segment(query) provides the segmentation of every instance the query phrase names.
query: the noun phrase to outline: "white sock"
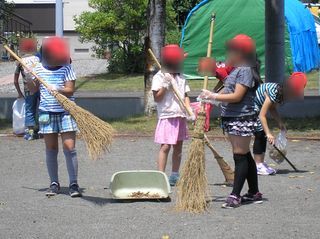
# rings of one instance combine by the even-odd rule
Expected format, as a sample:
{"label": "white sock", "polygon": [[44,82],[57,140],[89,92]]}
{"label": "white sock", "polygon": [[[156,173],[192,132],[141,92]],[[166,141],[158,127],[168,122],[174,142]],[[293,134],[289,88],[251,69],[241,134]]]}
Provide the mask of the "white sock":
{"label": "white sock", "polygon": [[179,172],[173,172],[172,171],[171,176],[178,176],[179,178]]}

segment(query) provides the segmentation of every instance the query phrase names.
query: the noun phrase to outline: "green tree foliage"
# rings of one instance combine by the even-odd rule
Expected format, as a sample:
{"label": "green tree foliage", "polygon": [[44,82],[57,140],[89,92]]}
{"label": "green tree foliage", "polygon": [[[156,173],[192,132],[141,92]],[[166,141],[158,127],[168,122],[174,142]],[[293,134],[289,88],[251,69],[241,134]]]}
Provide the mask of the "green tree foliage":
{"label": "green tree foliage", "polygon": [[183,25],[189,12],[194,6],[200,2],[202,1],[200,0],[173,0],[173,7],[177,15],[177,21],[180,27]]}
{"label": "green tree foliage", "polygon": [[[144,40],[147,30],[147,12],[148,0],[117,0],[89,0],[89,5],[94,11],[86,11],[74,18],[76,25],[76,31],[80,33],[80,40],[84,42],[91,41],[95,43],[94,50],[99,57],[105,56],[106,52],[111,52],[111,57],[108,68],[110,72],[134,73],[143,71],[144,63]],[[180,38],[180,31],[176,21],[177,15],[173,7],[174,0],[168,0],[166,6],[166,38],[166,43],[178,43]]]}
{"label": "green tree foliage", "polygon": [[92,41],[96,44],[95,49],[96,53],[100,56],[104,55],[106,50],[111,51],[112,55],[112,60],[110,61],[109,70],[115,72],[124,72],[128,73],[139,72],[143,71],[143,41],[145,34],[147,23],[146,18],[147,0],[134,0],[136,1],[126,0],[117,1],[111,0],[89,0],[89,6],[95,10],[93,11],[87,11],[76,17],[75,16],[76,30],[80,33],[82,41]]}

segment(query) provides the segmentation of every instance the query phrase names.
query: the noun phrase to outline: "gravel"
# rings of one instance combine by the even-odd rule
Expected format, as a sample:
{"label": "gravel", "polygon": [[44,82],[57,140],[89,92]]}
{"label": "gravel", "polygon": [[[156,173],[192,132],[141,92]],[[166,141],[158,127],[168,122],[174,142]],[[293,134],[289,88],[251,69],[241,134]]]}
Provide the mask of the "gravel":
{"label": "gravel", "polygon": [[[313,239],[320,238],[319,224],[320,216],[320,205],[319,194],[320,170],[318,149],[320,143],[316,141],[294,141],[289,143],[288,156],[298,168],[305,171],[301,173],[293,173],[289,165],[284,162],[279,167],[279,175],[259,177],[261,190],[266,200],[263,204],[242,206],[236,209],[228,210],[221,208],[221,204],[231,189],[218,184],[225,181],[210,151],[206,151],[209,184],[213,201],[208,212],[200,215],[194,215],[186,213],[179,213],[173,210],[175,193],[172,196],[172,202],[143,201],[129,203],[116,201],[111,198],[108,188],[111,175],[117,171],[137,169],[156,169],[155,160],[158,148],[153,142],[152,138],[117,138],[110,154],[106,155],[106,159],[98,161],[88,161],[84,148],[84,144],[80,139],[77,146],[79,158],[79,176],[80,186],[84,188],[84,198],[72,199],[67,195],[67,176],[65,164],[61,151],[59,158],[60,181],[63,187],[63,193],[53,198],[45,198],[44,192],[49,184],[44,159],[44,146],[42,140],[29,142],[19,138],[12,138],[0,137],[0,189],[0,238],[96,238],[161,239],[163,235],[169,235],[171,239],[241,238],[288,239],[304,238]],[[229,143],[222,141],[213,141],[214,145],[225,158],[232,165]],[[186,154],[187,142],[183,150],[183,158]]]}

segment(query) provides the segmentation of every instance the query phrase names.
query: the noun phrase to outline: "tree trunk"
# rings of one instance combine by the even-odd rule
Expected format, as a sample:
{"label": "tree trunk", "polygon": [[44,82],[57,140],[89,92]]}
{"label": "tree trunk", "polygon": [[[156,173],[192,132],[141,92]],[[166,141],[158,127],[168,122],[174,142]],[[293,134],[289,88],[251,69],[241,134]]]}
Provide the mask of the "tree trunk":
{"label": "tree trunk", "polygon": [[155,105],[151,88],[152,83],[152,79],[154,75],[158,70],[153,60],[148,52],[148,48],[151,48],[157,58],[160,59],[160,55],[161,49],[165,43],[165,33],[166,11],[165,13],[166,7],[166,0],[149,0],[148,9],[148,23],[147,36],[145,40],[145,52],[146,60],[144,81],[145,83],[145,94],[144,92],[145,100],[145,115],[152,115],[155,111]]}
{"label": "tree trunk", "polygon": [[4,0],[0,0],[0,35],[3,35],[4,31],[4,12],[5,2]]}

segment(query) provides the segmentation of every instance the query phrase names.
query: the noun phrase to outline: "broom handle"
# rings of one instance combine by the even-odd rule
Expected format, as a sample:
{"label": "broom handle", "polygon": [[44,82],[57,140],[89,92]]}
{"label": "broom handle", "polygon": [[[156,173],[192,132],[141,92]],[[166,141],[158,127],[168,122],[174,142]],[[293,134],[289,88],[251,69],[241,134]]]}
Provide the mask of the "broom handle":
{"label": "broom handle", "polygon": [[[213,13],[211,19],[210,32],[208,45],[207,52],[207,57],[211,57],[212,52],[212,48],[213,38],[214,29],[215,17],[216,19],[215,13]],[[208,76],[205,76],[204,78],[204,82],[203,87],[204,89],[208,89],[208,80],[209,80]]]}
{"label": "broom handle", "polygon": [[[192,116],[193,114],[192,110],[188,107],[187,106],[184,101],[181,97],[179,92],[177,88],[173,85],[172,86],[173,92],[175,96],[179,102],[180,104],[186,111],[189,116]],[[152,50],[149,47],[148,51],[157,65],[159,69],[161,69],[161,65],[159,61],[157,59]]]}
{"label": "broom handle", "polygon": [[50,86],[41,78],[35,73],[29,69],[29,68],[18,55],[13,52],[7,45],[2,46],[8,51],[10,55],[14,58],[22,65],[24,69],[31,73],[39,82],[47,88]]}
{"label": "broom handle", "polygon": [[299,171],[293,164],[292,162],[291,164],[291,162],[281,150],[275,145],[272,146],[277,150],[277,151],[287,162],[295,171],[295,172],[299,172]]}

